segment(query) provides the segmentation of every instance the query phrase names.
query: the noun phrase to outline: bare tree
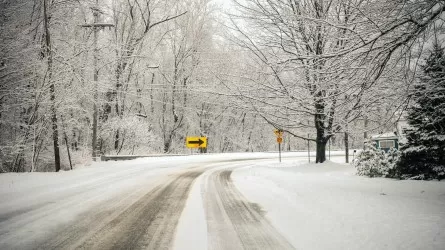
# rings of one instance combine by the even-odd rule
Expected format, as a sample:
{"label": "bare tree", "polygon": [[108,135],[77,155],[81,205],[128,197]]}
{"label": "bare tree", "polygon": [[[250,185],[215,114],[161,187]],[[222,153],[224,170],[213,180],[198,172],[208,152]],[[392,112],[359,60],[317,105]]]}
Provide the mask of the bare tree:
{"label": "bare tree", "polygon": [[[242,98],[275,127],[283,128],[293,135],[302,139],[315,141],[317,146],[316,162],[325,162],[325,146],[331,136],[342,131],[347,132],[349,123],[363,116],[363,107],[370,105],[365,97],[374,86],[382,82],[382,77],[392,73],[389,69],[398,63],[398,58],[394,58],[395,53],[408,48],[443,11],[443,5],[440,1],[406,4],[393,1],[383,3],[350,0],[262,1],[248,0],[242,1],[233,0],[238,11],[231,14],[229,26],[233,32],[233,41],[254,56],[250,66],[250,75],[240,75],[252,85],[244,83],[244,87],[231,88],[240,92]],[[315,138],[308,138],[294,131],[308,129],[306,122],[301,121],[314,117],[310,127],[316,128]],[[293,116],[295,120],[289,123],[288,115]],[[414,10],[420,10],[419,14],[414,15]],[[292,113],[285,114],[284,109]]]}
{"label": "bare tree", "polygon": [[[108,99],[104,108],[103,121],[105,122],[112,111],[112,105],[114,105],[114,113],[119,117],[123,117],[126,106],[126,93],[130,85],[132,78],[135,74],[134,70],[140,61],[140,57],[148,36],[154,28],[177,18],[187,13],[183,11],[176,11],[175,4],[170,4],[166,1],[134,1],[124,2],[114,1],[113,6],[113,18],[115,26],[114,40],[116,44],[115,79],[115,85],[107,95]],[[115,132],[114,149],[118,150],[123,142],[119,129]]]}

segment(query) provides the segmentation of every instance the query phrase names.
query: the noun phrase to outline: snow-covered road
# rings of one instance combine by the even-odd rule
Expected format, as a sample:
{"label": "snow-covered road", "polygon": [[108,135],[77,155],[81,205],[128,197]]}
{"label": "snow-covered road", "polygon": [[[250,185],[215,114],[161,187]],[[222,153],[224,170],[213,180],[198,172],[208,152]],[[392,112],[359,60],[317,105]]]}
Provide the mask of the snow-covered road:
{"label": "snow-covered road", "polygon": [[[445,244],[445,182],[399,181],[383,179],[372,179],[356,176],[351,166],[332,162],[323,165],[307,164],[304,152],[283,154],[283,163],[277,163],[276,155],[268,153],[204,155],[150,158],[119,162],[102,162],[68,172],[54,173],[0,174],[0,249],[193,249],[413,249],[442,249]],[[333,161],[341,162],[342,158],[333,157]]]}

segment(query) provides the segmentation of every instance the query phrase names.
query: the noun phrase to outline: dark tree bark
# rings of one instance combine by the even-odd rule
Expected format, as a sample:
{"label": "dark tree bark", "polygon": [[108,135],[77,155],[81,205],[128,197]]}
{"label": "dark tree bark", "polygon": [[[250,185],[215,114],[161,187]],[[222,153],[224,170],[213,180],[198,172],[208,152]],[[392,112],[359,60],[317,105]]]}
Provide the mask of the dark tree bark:
{"label": "dark tree bark", "polygon": [[318,140],[317,138],[316,147],[316,163],[323,163],[325,160],[326,162],[326,145],[327,141],[323,139]]}
{"label": "dark tree bark", "polygon": [[74,169],[72,168],[72,164],[70,150],[69,144],[70,145],[68,141],[68,136],[66,132],[64,120],[62,115],[61,117],[62,127],[64,138],[64,139],[66,146],[67,152],[70,168],[70,170]]}
{"label": "dark tree bark", "polygon": [[[325,125],[326,116],[325,113],[325,104],[323,101],[324,96],[322,91],[318,91],[316,95],[315,108],[316,112],[315,117],[316,139],[316,163],[322,163],[326,161],[326,153],[325,151],[327,142],[329,138],[326,134],[327,129]],[[329,129],[332,125],[332,122],[330,118],[329,123]]]}

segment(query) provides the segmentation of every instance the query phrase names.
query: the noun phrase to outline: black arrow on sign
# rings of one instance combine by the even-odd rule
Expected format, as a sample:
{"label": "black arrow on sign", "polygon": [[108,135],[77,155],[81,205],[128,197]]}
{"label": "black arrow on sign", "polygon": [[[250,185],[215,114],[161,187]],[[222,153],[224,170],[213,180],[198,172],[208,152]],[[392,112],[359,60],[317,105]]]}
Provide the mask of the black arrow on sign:
{"label": "black arrow on sign", "polygon": [[187,143],[192,144],[198,144],[199,146],[203,144],[204,142],[204,141],[200,139],[197,141],[190,141]]}

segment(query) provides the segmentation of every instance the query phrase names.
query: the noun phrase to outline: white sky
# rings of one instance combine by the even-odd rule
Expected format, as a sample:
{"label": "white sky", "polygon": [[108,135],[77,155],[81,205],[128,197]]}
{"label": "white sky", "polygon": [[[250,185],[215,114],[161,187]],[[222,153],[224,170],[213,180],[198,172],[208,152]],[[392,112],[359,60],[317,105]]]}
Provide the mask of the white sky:
{"label": "white sky", "polygon": [[225,8],[229,8],[229,7],[231,4],[231,0],[212,0],[212,2],[217,3],[219,5],[223,6]]}

